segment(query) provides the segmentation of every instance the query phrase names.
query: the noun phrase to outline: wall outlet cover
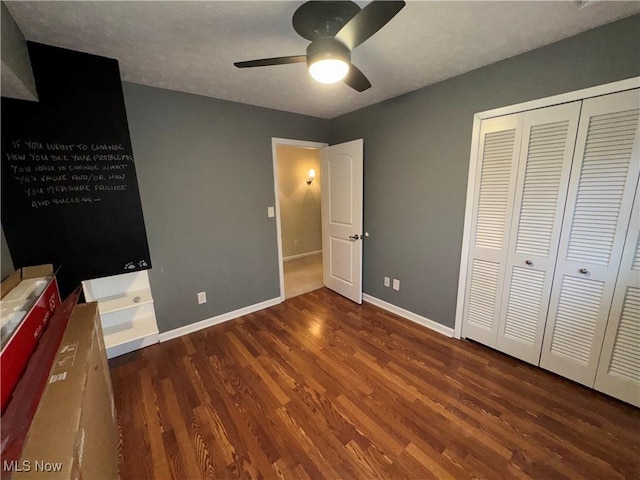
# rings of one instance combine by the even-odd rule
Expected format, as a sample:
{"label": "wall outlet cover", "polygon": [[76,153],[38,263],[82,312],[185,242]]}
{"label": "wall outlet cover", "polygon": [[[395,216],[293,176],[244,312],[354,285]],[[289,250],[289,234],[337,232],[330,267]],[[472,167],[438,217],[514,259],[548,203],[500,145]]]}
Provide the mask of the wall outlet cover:
{"label": "wall outlet cover", "polygon": [[389,287],[390,285],[390,278],[388,277],[384,277],[384,285],[385,287]]}
{"label": "wall outlet cover", "polygon": [[206,292],[199,292],[197,295],[198,300],[198,304],[203,304],[207,302],[206,296]]}

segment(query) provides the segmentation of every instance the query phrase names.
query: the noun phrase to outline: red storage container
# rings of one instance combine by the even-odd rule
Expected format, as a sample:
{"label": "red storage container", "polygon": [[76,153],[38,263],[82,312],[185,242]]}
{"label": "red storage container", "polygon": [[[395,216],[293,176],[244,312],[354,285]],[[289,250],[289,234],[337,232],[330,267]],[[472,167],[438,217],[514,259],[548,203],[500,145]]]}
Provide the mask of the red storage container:
{"label": "red storage container", "polygon": [[21,268],[1,283],[0,290],[0,298],[4,299],[24,281],[36,278],[47,278],[45,286],[12,332],[8,333],[3,343],[0,355],[0,388],[1,410],[4,411],[14,389],[49,320],[55,309],[60,303],[60,295],[52,264]]}

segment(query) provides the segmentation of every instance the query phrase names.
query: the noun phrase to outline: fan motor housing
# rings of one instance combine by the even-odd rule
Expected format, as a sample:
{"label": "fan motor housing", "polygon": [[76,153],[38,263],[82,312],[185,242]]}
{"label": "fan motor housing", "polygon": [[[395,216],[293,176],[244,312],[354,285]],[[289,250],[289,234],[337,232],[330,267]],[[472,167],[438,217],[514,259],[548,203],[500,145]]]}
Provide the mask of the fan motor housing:
{"label": "fan motor housing", "polygon": [[348,21],[352,19],[361,9],[358,5],[351,1],[340,0],[342,1],[309,1],[300,6],[295,12],[292,19],[292,23],[295,30],[299,35],[308,40],[313,41],[322,38],[328,37],[333,38]]}
{"label": "fan motor housing", "polygon": [[351,58],[351,52],[346,46],[339,41],[332,38],[322,38],[313,42],[308,46],[306,51],[307,61],[307,65],[310,66],[316,62],[325,59],[338,59],[350,64]]}

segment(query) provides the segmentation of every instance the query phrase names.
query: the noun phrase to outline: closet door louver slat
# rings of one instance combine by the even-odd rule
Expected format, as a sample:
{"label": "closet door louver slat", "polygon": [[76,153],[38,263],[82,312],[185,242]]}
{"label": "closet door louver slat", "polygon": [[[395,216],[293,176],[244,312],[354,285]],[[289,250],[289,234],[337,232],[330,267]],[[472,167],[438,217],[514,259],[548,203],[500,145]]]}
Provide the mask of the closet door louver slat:
{"label": "closet door louver slat", "polygon": [[616,285],[597,371],[595,383],[595,388],[620,399],[640,407],[640,201],[638,189],[636,191],[635,201]]}
{"label": "closet door louver slat", "polygon": [[559,302],[557,307],[556,318],[550,349],[552,353],[560,357],[566,358],[583,365],[588,364],[594,334],[598,319],[604,286],[604,282],[577,278],[570,276],[564,276],[560,287]]}
{"label": "closet door louver slat", "polygon": [[507,257],[503,300],[499,318],[497,349],[528,362],[538,365],[548,307],[559,236],[580,112],[581,101],[523,113],[523,139],[521,145],[520,160],[522,164],[518,173]]}
{"label": "closet door louver slat", "polygon": [[497,321],[501,300],[509,226],[512,211],[513,193],[517,171],[522,122],[521,115],[512,115],[495,119],[483,121],[480,134],[479,163],[476,181],[477,186],[474,207],[470,253],[470,265],[467,272],[468,287],[465,298],[463,336],[495,348],[497,332]]}
{"label": "closet door louver slat", "polygon": [[640,96],[637,90],[584,100],[583,104],[563,224],[540,365],[545,368],[585,385],[593,386],[621,259],[640,168],[638,153],[640,109]]}
{"label": "closet door louver slat", "polygon": [[499,273],[499,264],[476,259],[473,262],[471,274],[471,284],[469,298],[468,321],[470,325],[489,331],[493,328],[493,318],[497,292]]}
{"label": "closet door louver slat", "polygon": [[475,233],[475,243],[476,247],[502,250],[505,237],[505,226],[508,207],[510,180],[513,157],[515,131],[514,129],[503,132],[487,133],[485,139],[484,160],[481,169],[477,219]]}

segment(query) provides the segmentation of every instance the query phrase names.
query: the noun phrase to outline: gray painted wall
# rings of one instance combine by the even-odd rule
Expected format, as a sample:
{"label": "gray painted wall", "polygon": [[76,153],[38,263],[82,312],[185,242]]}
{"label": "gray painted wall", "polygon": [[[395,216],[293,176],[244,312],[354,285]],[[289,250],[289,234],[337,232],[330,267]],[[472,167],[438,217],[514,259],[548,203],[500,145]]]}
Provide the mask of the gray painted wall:
{"label": "gray painted wall", "polygon": [[15,270],[6,239],[5,238],[3,230],[0,227],[0,280],[2,280],[15,271]]}
{"label": "gray painted wall", "polygon": [[[279,297],[277,238],[275,218],[267,218],[267,207],[275,205],[271,137],[327,142],[330,121],[124,82],[123,87],[138,180],[153,266],[150,276],[159,328],[163,332],[270,299]],[[207,291],[208,303],[198,306],[195,295],[201,291]]]}
{"label": "gray painted wall", "polygon": [[0,20],[1,24],[0,55],[2,67],[0,74],[0,83],[3,96],[26,100],[37,100],[37,93],[26,43],[24,36],[9,11],[4,2],[0,2]]}
{"label": "gray painted wall", "polygon": [[[363,289],[366,293],[450,327],[454,324],[473,114],[478,112],[628,78],[640,75],[640,14],[536,50],[331,120],[331,144],[364,137],[365,152],[364,185],[364,226],[371,236],[364,241]],[[401,290],[397,292],[383,286],[383,276],[401,279]]]}

